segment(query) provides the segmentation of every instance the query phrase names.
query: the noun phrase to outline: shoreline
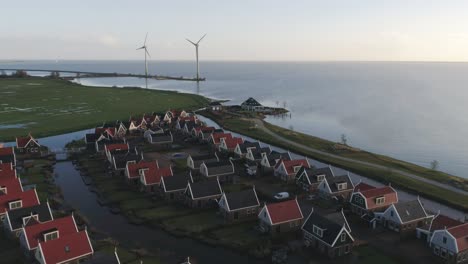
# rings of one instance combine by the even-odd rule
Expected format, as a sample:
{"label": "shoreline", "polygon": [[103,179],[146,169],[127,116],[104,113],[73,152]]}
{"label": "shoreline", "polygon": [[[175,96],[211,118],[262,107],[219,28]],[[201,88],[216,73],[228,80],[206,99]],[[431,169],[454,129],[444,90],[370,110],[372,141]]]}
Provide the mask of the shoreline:
{"label": "shoreline", "polygon": [[[233,124],[234,123],[238,126],[232,126],[232,124],[226,124],[224,120],[225,116],[217,116],[207,111],[198,113],[210,119],[223,128],[264,142],[276,146],[293,151],[297,153],[327,164],[329,164],[379,182],[385,184],[392,184],[401,189],[410,193],[422,196],[449,206],[464,212],[468,212],[468,195],[462,194],[466,190],[460,189],[460,193],[455,193],[437,186],[416,179],[412,179],[399,174],[394,171],[372,168],[361,165],[357,166],[351,162],[340,161],[315,153],[310,152],[292,145],[283,143],[258,129],[254,129],[252,124],[247,121],[238,118],[230,119]],[[325,140],[308,135],[291,131],[285,128],[279,127],[262,120],[268,126],[273,126],[284,131],[288,131],[325,141]],[[450,177],[454,177],[460,180],[466,185],[468,180],[457,176],[450,175]],[[365,152],[373,155],[386,157],[386,156]],[[401,161],[401,162],[415,166],[417,165]],[[431,180],[438,182],[438,180]]]}

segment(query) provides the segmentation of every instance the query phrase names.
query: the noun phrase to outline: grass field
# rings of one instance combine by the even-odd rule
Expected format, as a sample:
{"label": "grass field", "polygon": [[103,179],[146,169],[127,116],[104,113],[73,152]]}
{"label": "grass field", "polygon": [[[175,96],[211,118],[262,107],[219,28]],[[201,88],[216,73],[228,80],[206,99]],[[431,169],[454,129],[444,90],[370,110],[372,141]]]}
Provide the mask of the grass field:
{"label": "grass field", "polygon": [[[267,143],[293,151],[306,156],[350,171],[375,180],[385,183],[391,182],[392,185],[426,197],[458,208],[464,210],[468,210],[468,196],[452,192],[448,190],[404,176],[390,170],[378,169],[357,163],[349,162],[322,155],[304,150],[291,145],[284,144],[262,130],[254,128],[253,123],[247,120],[238,118],[222,118],[205,111],[202,114],[212,119],[225,128],[238,133],[260,140]],[[336,143],[322,139],[265,123],[266,127],[277,134],[293,141],[341,156],[383,165],[388,167],[406,171],[426,178],[460,187],[466,190],[468,185],[468,180],[441,172],[432,170],[413,164],[398,160],[385,156],[363,151],[351,151],[335,150],[331,147]]]}
{"label": "grass field", "polygon": [[202,96],[166,91],[158,91],[135,88],[121,88],[89,87],[60,80],[33,77],[17,79],[0,79],[0,140],[1,141],[13,140],[15,136],[22,135],[32,132],[34,136],[39,137],[64,133],[94,127],[106,121],[112,122],[116,120],[128,120],[131,115],[140,115],[144,113],[159,112],[164,112],[169,109],[196,109],[206,105],[208,100]]}

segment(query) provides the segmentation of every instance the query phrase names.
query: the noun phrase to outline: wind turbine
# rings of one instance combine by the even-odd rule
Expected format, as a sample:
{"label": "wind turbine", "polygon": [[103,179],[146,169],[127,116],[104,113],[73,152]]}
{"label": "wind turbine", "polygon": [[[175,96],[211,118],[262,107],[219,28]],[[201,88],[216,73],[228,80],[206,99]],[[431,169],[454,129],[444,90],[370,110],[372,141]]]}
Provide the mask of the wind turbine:
{"label": "wind turbine", "polygon": [[146,33],[146,34],[143,46],[140,46],[142,47],[135,49],[137,50],[144,49],[145,61],[145,80],[146,88],[148,88],[148,82],[147,84],[148,75],[148,71],[147,56],[150,57],[151,57],[148,51],[146,44],[148,33]]}
{"label": "wind turbine", "polygon": [[196,43],[191,41],[192,40],[186,39],[186,40],[195,46],[196,52],[196,56],[197,72],[197,83],[200,79],[199,72],[199,61],[198,50],[199,44],[201,41],[206,35],[206,34],[202,36]]}

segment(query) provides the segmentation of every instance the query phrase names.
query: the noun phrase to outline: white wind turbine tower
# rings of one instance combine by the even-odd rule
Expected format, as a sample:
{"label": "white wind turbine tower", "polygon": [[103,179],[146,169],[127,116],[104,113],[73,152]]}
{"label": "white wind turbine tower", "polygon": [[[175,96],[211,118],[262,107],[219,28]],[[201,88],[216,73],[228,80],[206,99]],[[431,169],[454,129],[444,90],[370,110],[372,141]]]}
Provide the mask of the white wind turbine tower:
{"label": "white wind turbine tower", "polygon": [[151,57],[148,51],[146,44],[148,33],[146,33],[146,34],[143,46],[140,46],[142,47],[135,49],[137,50],[144,49],[145,61],[145,80],[146,88],[148,88],[148,82],[147,84],[148,75],[148,71],[147,56],[150,57]]}
{"label": "white wind turbine tower", "polygon": [[198,50],[199,44],[201,41],[206,35],[206,34],[202,36],[196,43],[191,41],[192,40],[186,39],[186,40],[195,46],[196,52],[196,56],[197,72],[197,81],[201,80],[200,79],[199,68],[199,55]]}

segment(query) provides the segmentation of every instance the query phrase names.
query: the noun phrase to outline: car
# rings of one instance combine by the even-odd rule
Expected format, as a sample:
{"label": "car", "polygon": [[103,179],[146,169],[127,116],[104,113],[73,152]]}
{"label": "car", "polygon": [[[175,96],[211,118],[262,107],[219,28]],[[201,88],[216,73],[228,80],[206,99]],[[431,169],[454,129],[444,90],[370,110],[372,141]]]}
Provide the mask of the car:
{"label": "car", "polygon": [[287,192],[281,192],[279,193],[278,193],[274,195],[274,199],[279,200],[281,200],[289,198],[289,193]]}

